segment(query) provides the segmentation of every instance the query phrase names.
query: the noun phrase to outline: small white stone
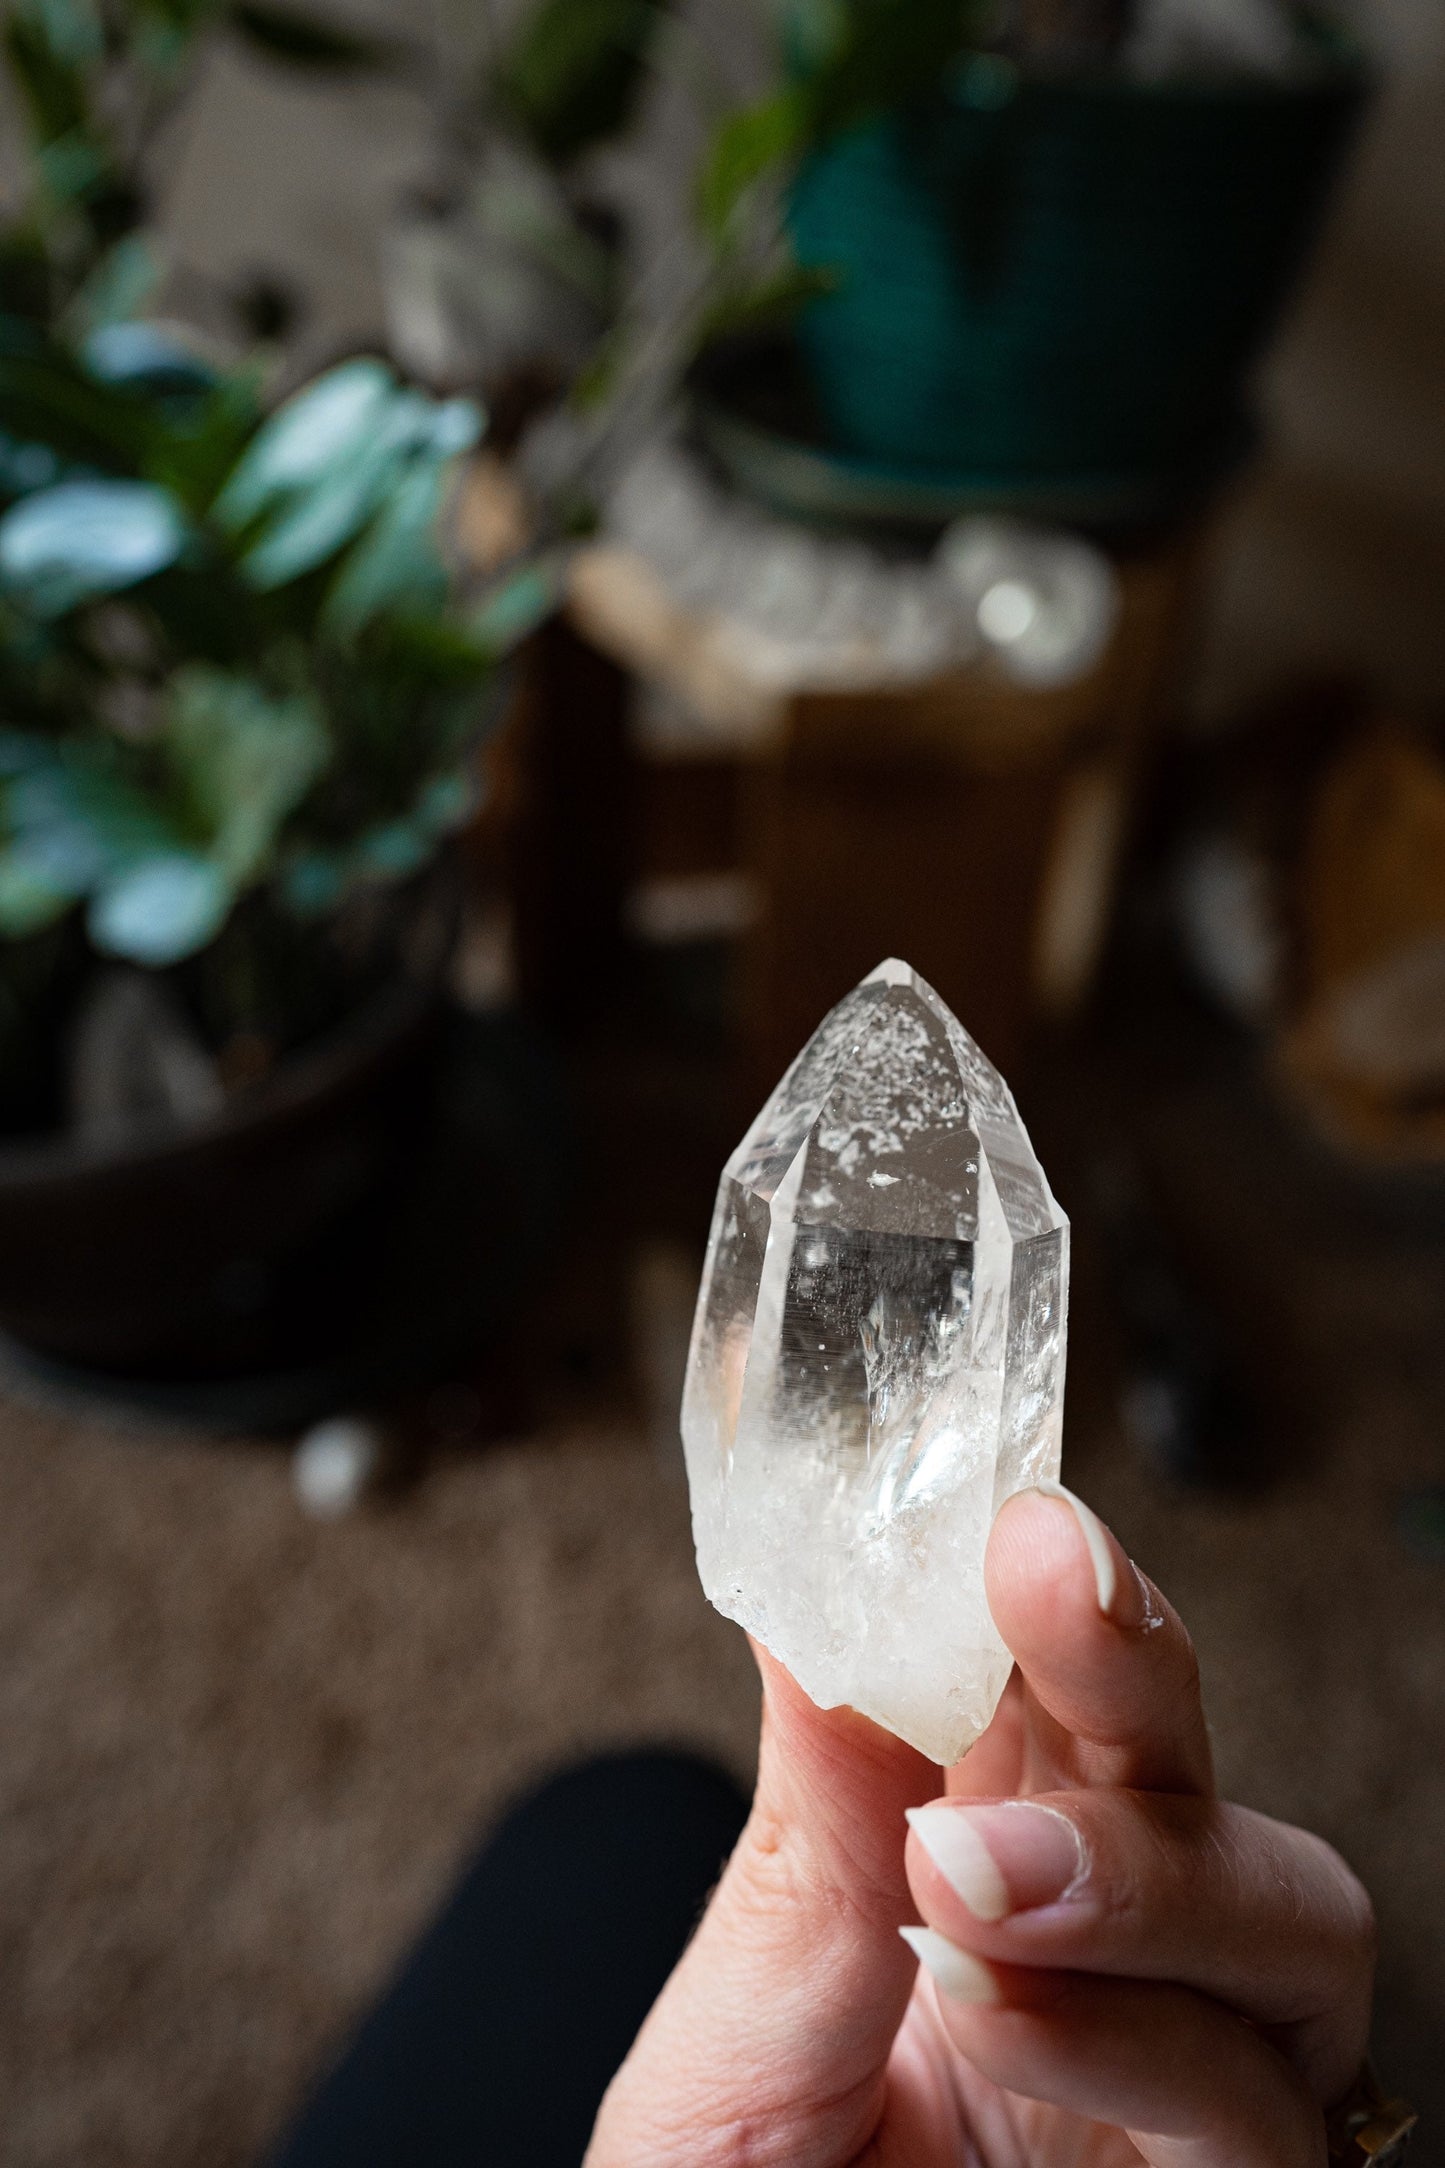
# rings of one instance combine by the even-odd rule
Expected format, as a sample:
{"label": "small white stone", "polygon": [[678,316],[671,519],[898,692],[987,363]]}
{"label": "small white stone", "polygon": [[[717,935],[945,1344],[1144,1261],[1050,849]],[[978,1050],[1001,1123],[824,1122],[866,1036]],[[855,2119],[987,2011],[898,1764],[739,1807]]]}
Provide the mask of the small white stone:
{"label": "small white stone", "polygon": [[724,1168],[693,1331],[682,1416],[700,1575],[711,1602],[764,1641],[820,1706],[852,1705],[944,1765],[956,1760],[988,1724],[1012,1664],[986,1606],[982,1561],[994,1515],[1006,1496],[1059,1472],[1069,1235],[1004,1081],[933,990],[896,960],[883,965],[829,1014]]}
{"label": "small white stone", "polygon": [[298,1442],[292,1460],[292,1483],[301,1506],[318,1519],[337,1519],[354,1509],[374,1481],[382,1463],[385,1442],[377,1424],[358,1417],[337,1416],[314,1425]]}

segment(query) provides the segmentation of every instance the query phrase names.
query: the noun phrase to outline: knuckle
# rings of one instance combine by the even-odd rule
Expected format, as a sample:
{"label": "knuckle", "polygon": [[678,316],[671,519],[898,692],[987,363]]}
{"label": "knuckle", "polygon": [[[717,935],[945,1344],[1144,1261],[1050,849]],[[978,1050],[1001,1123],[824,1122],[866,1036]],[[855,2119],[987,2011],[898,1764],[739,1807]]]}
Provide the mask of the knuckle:
{"label": "knuckle", "polygon": [[1172,1665],[1173,1676],[1170,1684],[1169,1707],[1178,1732],[1184,1736],[1198,1723],[1202,1707],[1202,1681],[1200,1661],[1193,1641],[1181,1623],[1174,1643]]}
{"label": "knuckle", "polygon": [[1160,1838],[1141,1795],[1123,1791],[1112,1794],[1097,1793],[1071,1803],[1070,1816],[1081,1848],[1082,1870],[1095,1921],[1109,1942],[1124,1945],[1136,1941],[1151,1909],[1149,1890],[1158,1877]]}
{"label": "knuckle", "polygon": [[757,1919],[788,1918],[803,1892],[801,1868],[791,1830],[785,1818],[756,1802],[724,1877],[723,1887],[729,1902],[746,1915]]}
{"label": "knuckle", "polygon": [[1235,1810],[1218,1802],[1187,1795],[1126,1791],[1115,1794],[1108,1813],[1096,1817],[1088,1833],[1090,1895],[1112,1939],[1142,1947],[1153,1940],[1163,1924],[1178,1920],[1182,1909],[1227,1918],[1239,1910],[1243,1901],[1240,1847],[1231,1820]]}
{"label": "knuckle", "polygon": [[1378,1945],[1378,1924],[1373,1900],[1361,1880],[1336,1851],[1322,1840],[1317,1839],[1332,1877],[1338,1911],[1338,1936],[1344,1953],[1354,1969],[1373,1974]]}
{"label": "knuckle", "polygon": [[1293,1831],[1306,1870],[1295,1879],[1305,1885],[1299,1908],[1312,1918],[1320,1935],[1338,1959],[1357,1967],[1363,1959],[1373,1962],[1377,1931],[1373,1903],[1363,1884],[1332,1845],[1311,1831]]}
{"label": "knuckle", "polygon": [[789,1947],[802,1920],[814,1936],[830,1932],[835,1921],[847,1923],[850,1915],[848,1895],[804,1830],[791,1818],[757,1802],[728,1866],[718,1893],[724,1916],[758,1941],[777,1940]]}
{"label": "knuckle", "polygon": [[1252,1817],[1260,1862],[1272,1883],[1276,1932],[1287,1935],[1302,1958],[1321,2002],[1368,2003],[1375,1965],[1377,1929],[1374,1905],[1362,1882],[1333,1847],[1313,1832]]}
{"label": "knuckle", "polygon": [[740,2110],[732,2097],[712,2099],[705,2088],[671,2087],[664,2098],[627,2099],[615,2081],[604,2101],[582,2168],[770,2168],[789,2168],[798,2158],[798,2129],[793,2115],[765,2110]]}

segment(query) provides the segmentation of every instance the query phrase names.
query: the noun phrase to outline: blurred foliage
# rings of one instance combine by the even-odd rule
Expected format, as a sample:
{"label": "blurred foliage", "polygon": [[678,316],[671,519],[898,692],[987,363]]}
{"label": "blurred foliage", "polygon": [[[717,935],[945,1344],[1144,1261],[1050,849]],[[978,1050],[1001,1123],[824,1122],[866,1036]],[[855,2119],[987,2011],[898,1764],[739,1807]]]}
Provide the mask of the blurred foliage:
{"label": "blurred foliage", "polygon": [[69,1011],[97,955],[177,972],[210,1039],[258,1028],[285,1045],[327,1020],[358,991],[357,955],[393,963],[405,915],[376,905],[426,870],[474,807],[477,740],[495,712],[497,662],[556,602],[549,566],[532,561],[482,594],[469,593],[443,550],[446,506],[485,419],[474,402],[428,398],[373,359],[347,361],[266,414],[265,365],[218,366],[178,331],[141,319],[163,273],[151,225],[171,119],[204,49],[226,37],[287,68],[347,74],[416,67],[416,50],[268,0],[7,0],[0,55],[27,138],[21,193],[0,240],[0,1112],[40,1108]]}
{"label": "blurred foliage", "polygon": [[492,62],[487,77],[490,100],[519,130],[549,166],[563,170],[598,145],[623,133],[634,119],[666,8],[666,0],[542,0],[521,18],[518,29]]}
{"label": "blurred foliage", "polygon": [[514,408],[548,404],[576,376],[588,340],[605,341],[623,302],[622,222],[600,185],[590,156],[624,136],[636,122],[650,76],[665,66],[674,14],[669,0],[524,0],[492,34],[479,61],[439,36],[431,52],[424,85],[434,115],[435,164],[423,204],[449,242],[436,306],[457,325],[457,362],[448,367],[418,351],[411,357],[418,370],[451,381],[462,375],[471,347],[482,382],[496,397],[498,431],[506,438],[518,422]]}
{"label": "blurred foliage", "polygon": [[146,233],[168,123],[208,42],[225,36],[289,68],[353,72],[405,65],[407,47],[355,34],[328,19],[264,0],[7,0],[0,52],[28,141],[24,201],[0,242],[0,310],[80,335],[95,325],[134,313],[156,282],[160,267]]}
{"label": "blurred foliage", "polygon": [[958,63],[977,50],[1003,19],[993,0],[793,0],[784,10],[774,84],[758,98],[728,111],[715,124],[696,173],[696,219],[714,262],[715,296],[702,329],[706,338],[775,321],[800,307],[820,290],[818,273],[802,274],[789,262],[778,209],[788,177],[810,152],[844,131],[940,87]]}
{"label": "blurred foliage", "polygon": [[341,909],[357,890],[401,880],[424,867],[473,806],[472,757],[499,654],[554,605],[546,568],[531,564],[490,595],[461,597],[440,552],[438,521],[458,460],[481,435],[482,414],[470,401],[429,399],[368,358],[340,364],[264,417],[255,375],[213,372],[150,325],[111,326],[76,350],[13,316],[0,326],[0,939],[24,943],[77,916],[92,949],[151,967],[174,964],[211,944],[243,901],[260,893],[297,928]]}
{"label": "blurred foliage", "polygon": [[[845,131],[943,92],[972,105],[999,106],[1012,100],[1022,71],[1096,74],[1113,68],[1138,10],[1126,0],[1010,0],[782,0],[774,84],[761,96],[720,116],[705,149],[696,180],[695,205],[699,225],[713,248],[727,259],[744,244],[749,211],[760,192],[775,198],[788,176],[811,153]],[[1330,0],[1278,0],[1279,20],[1301,40],[1301,54],[1338,49],[1342,36]]]}

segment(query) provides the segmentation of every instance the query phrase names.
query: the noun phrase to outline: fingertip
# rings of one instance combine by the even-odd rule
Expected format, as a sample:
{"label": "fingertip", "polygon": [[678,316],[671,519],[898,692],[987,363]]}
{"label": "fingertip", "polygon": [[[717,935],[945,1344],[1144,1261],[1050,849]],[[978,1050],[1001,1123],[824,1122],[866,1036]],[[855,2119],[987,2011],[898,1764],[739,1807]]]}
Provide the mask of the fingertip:
{"label": "fingertip", "polygon": [[1120,1626],[1138,1623],[1131,1614],[1141,1608],[1140,1580],[1117,1538],[1082,1499],[1057,1482],[1047,1481],[1006,1499],[995,1520],[988,1547],[986,1574],[989,1603],[1005,1639],[1014,1646],[1012,1627],[1028,1635],[1044,1609],[1053,1632],[1067,1621],[1059,1614],[1072,1614],[1077,1623],[1099,1615]]}
{"label": "fingertip", "polygon": [[1208,1788],[1211,1780],[1208,1744],[1200,1705],[1198,1664],[1182,1622],[1137,1570],[1110,1531],[1078,1500],[1058,1486],[1021,1492],[1006,1502],[995,1519],[985,1564],[988,1601],[998,1630],[1020,1666],[1029,1691],[1069,1733],[1118,1751],[1115,1780],[1144,1788]]}
{"label": "fingertip", "polygon": [[1120,1559],[1127,1571],[1128,1563],[1116,1541],[1095,1512],[1076,1494],[1056,1480],[1047,1479],[1034,1486],[1038,1495],[1064,1504],[1074,1516],[1094,1573],[1099,1611],[1107,1618],[1114,1614],[1120,1592]]}
{"label": "fingertip", "polygon": [[899,1934],[934,1981],[939,1993],[952,2002],[974,2006],[996,2006],[1001,2000],[998,1984],[992,1967],[929,1927],[905,1925],[898,1929]]}

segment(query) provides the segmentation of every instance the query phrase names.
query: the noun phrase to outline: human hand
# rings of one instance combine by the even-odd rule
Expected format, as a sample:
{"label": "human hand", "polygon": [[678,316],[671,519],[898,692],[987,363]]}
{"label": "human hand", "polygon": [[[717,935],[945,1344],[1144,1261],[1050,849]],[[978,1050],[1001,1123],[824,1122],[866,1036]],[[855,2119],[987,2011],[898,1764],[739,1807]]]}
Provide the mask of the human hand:
{"label": "human hand", "polygon": [[[1008,1501],[996,1519],[986,1563],[990,1608],[1018,1663],[993,1724],[940,1788],[934,1765],[851,1710],[819,1711],[766,1651],[760,1777],[750,1818],[703,1921],[603,2101],[585,2168],[1101,2168],[1319,2168],[1325,2158],[1324,2112],[1350,2089],[1365,2057],[1373,1965],[1373,1914],[1361,1885],[1323,1840],[1216,1798],[1193,1651],[1181,1622],[1088,1509],[1064,1493],[1031,1491]],[[898,1931],[917,1911],[926,1926],[910,1929],[922,1966]]]}

